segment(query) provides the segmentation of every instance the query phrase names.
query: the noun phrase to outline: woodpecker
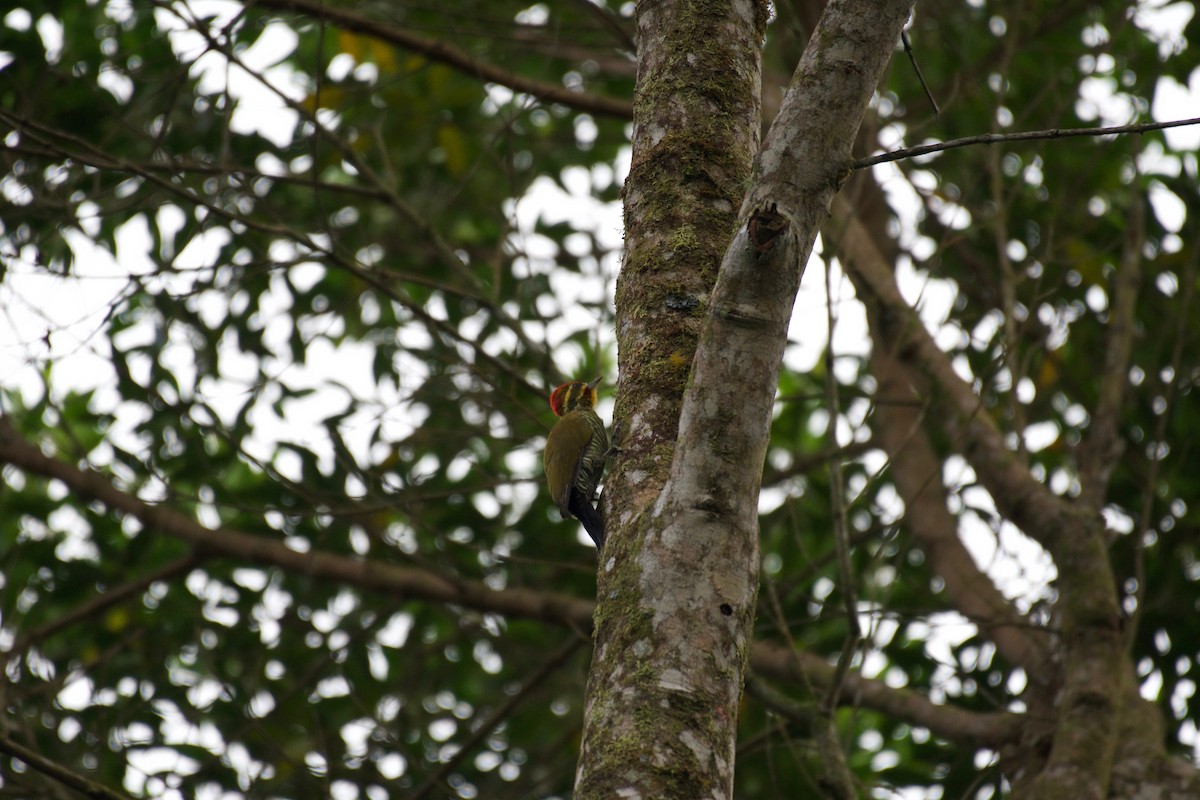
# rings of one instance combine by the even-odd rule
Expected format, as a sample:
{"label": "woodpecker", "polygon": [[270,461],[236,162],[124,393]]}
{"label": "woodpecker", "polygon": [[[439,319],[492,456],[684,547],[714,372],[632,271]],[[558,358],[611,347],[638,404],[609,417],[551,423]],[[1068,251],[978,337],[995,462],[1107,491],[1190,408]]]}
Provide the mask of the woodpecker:
{"label": "woodpecker", "polygon": [[544,453],[544,467],[550,492],[564,520],[572,515],[579,519],[599,549],[603,546],[605,535],[603,520],[592,504],[596,488],[603,472],[609,448],[607,435],[603,423],[595,411],[596,387],[602,378],[597,378],[588,384],[580,381],[563,384],[554,389],[549,398],[550,407],[559,418],[548,435]]}

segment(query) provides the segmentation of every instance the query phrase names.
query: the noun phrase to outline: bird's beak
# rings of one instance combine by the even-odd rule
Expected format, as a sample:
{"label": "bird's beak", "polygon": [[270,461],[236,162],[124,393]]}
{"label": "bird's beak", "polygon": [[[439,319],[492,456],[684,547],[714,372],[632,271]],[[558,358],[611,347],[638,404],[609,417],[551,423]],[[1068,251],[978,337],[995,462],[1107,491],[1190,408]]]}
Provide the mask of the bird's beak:
{"label": "bird's beak", "polygon": [[588,388],[594,390],[601,381],[603,376],[600,376],[595,379],[587,384]]}

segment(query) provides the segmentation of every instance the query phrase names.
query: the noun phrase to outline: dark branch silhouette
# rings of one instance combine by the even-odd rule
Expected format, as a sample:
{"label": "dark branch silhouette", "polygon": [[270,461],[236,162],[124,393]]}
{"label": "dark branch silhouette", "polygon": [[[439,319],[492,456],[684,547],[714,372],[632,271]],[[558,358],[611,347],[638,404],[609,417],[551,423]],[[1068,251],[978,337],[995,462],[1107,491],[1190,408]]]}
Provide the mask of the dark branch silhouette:
{"label": "dark branch silhouette", "polygon": [[855,160],[851,164],[851,169],[856,170],[876,165],[967,146],[977,144],[995,144],[1008,142],[1056,139],[1060,138],[1101,136],[1128,133],[1139,133],[1200,124],[1200,117],[1188,119],[1107,127],[1061,128],[1037,131],[1028,131],[1005,134],[983,134],[912,147]]}

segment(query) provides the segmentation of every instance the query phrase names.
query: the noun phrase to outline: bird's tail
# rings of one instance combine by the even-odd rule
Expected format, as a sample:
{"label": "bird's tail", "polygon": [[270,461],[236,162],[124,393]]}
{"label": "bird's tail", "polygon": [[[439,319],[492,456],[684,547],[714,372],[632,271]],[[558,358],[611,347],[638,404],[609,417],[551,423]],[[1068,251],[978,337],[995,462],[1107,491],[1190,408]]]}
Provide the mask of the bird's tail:
{"label": "bird's tail", "polygon": [[583,525],[589,535],[595,543],[598,550],[602,548],[605,538],[604,522],[598,511],[578,491],[572,491],[570,499],[568,509]]}

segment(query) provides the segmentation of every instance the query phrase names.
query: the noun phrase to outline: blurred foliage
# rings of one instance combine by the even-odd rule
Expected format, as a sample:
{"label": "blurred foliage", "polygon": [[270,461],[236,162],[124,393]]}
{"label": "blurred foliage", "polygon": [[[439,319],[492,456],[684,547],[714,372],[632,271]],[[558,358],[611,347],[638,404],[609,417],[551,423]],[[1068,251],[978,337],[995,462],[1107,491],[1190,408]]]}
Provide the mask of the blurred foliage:
{"label": "blurred foliage", "polygon": [[[99,2],[21,4],[0,17],[0,289],[16,310],[36,281],[53,280],[64,298],[95,292],[112,301],[72,348],[47,308],[44,339],[6,319],[4,355],[31,366],[0,381],[4,417],[49,454],[106,472],[122,490],[218,524],[311,550],[418,568],[445,578],[591,597],[593,555],[540,491],[539,447],[551,419],[543,397],[563,377],[613,374],[611,291],[620,240],[604,221],[618,195],[629,122],[516,93],[387,39],[399,29],[545,84],[618,100],[633,96],[632,4],[482,2],[363,4],[327,2],[328,19],[293,14],[274,2]],[[70,495],[59,482],[6,467],[0,499],[0,640],[8,734],[94,780],[146,796],[407,797],[433,779],[428,796],[523,798],[570,794],[588,653],[579,647],[545,675],[539,669],[575,633],[528,621],[393,598],[211,555]],[[975,379],[983,403],[1016,438],[1039,431],[1032,469],[1058,492],[1074,492],[1073,456],[1096,402],[1112,286],[1137,208],[1146,216],[1133,364],[1108,506],[1129,611],[1142,599],[1133,650],[1169,721],[1171,748],[1188,753],[1200,711],[1190,676],[1200,645],[1197,617],[1197,426],[1197,155],[1161,134],[967,148],[873,170],[891,200],[898,267],[938,312],[939,341]],[[1016,12],[980,3],[921,3],[909,34],[941,116],[933,115],[911,66],[897,58],[871,123],[882,147],[975,134],[1144,120],[1167,76],[1185,84],[1196,72],[1198,21],[1175,4],[1031,3]],[[1024,681],[950,605],[911,535],[869,428],[875,388],[863,347],[838,356],[849,509],[872,674],[970,709],[1011,708]],[[830,531],[824,369],[788,357],[764,480],[763,568],[784,616],[763,604],[759,637],[836,655],[845,633]],[[990,792],[1000,779],[985,757],[864,708],[838,712],[856,775],[873,787],[936,786],[945,798]],[[744,702],[738,796],[790,796],[820,785],[821,766],[802,729],[750,697]],[[948,461],[943,474],[965,535],[996,544],[1001,526],[967,470]],[[804,42],[795,7],[778,8],[764,55],[769,108]],[[0,760],[0,797],[47,796],[46,780]],[[449,770],[438,769],[512,697],[516,705]],[[1035,575],[1021,610],[1052,600],[1054,590]],[[1152,24],[1156,13],[1187,17],[1177,37]],[[98,380],[76,373],[78,349],[102,365]],[[1025,566],[1001,549],[990,566]]]}

